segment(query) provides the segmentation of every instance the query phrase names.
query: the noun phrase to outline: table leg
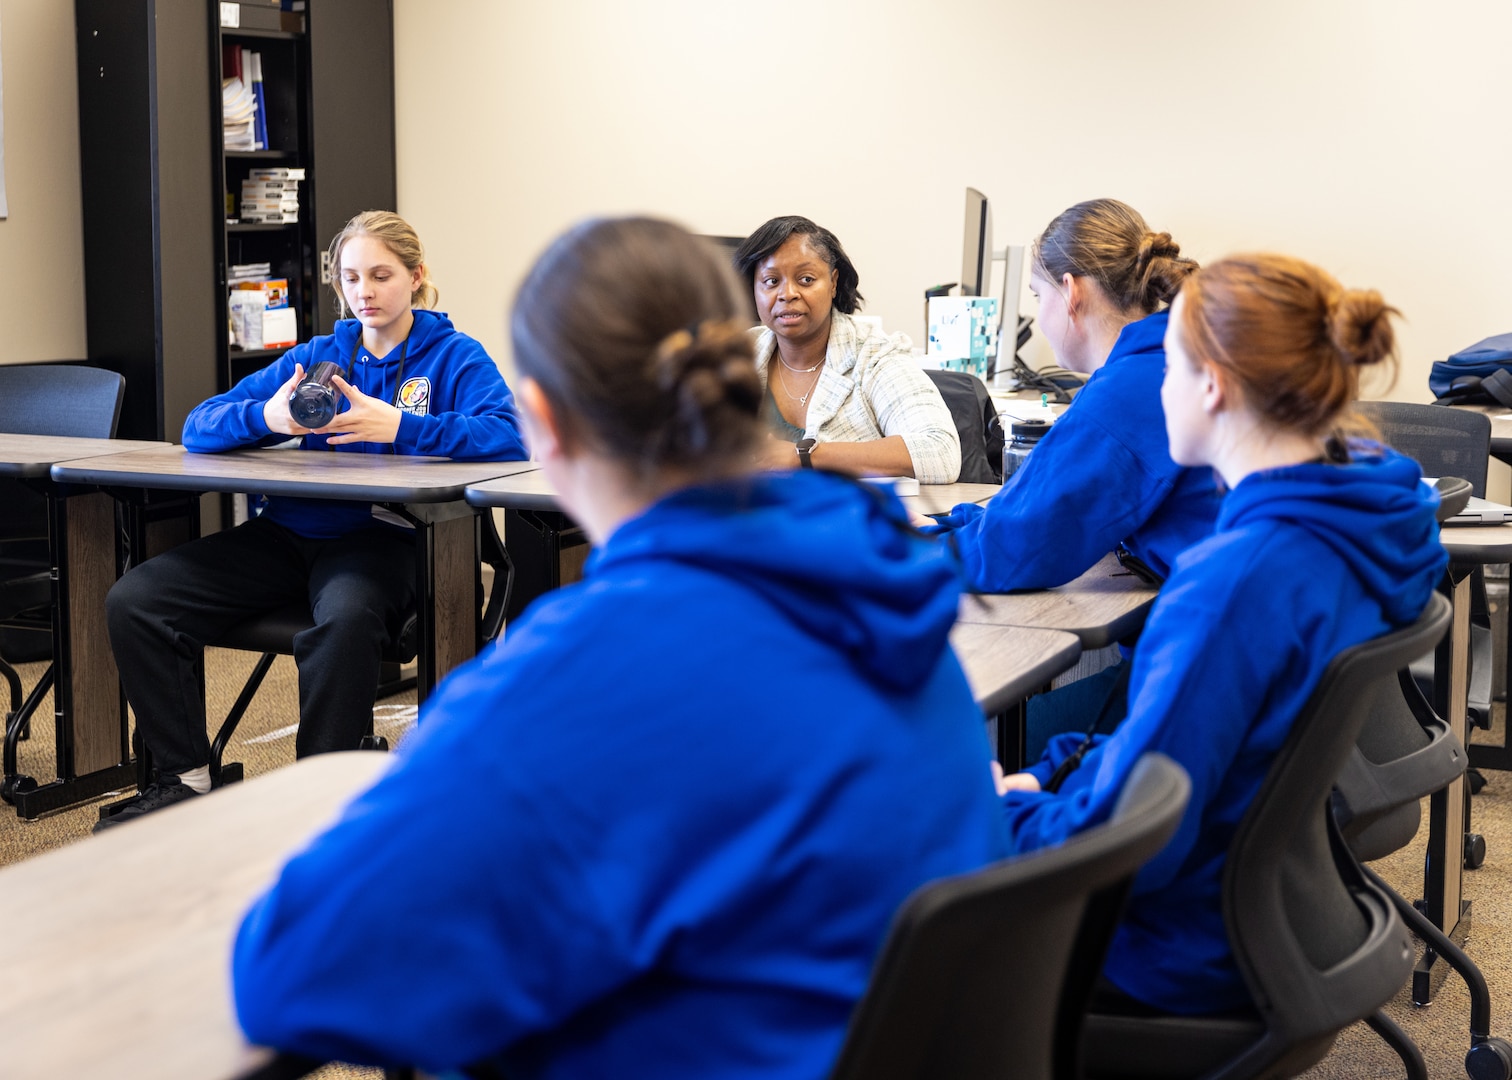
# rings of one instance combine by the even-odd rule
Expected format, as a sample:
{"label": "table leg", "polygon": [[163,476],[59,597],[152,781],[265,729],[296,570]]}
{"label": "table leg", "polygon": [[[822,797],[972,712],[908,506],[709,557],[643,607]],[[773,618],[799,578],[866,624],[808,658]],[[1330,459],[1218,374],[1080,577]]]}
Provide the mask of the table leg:
{"label": "table leg", "polygon": [[[1430,798],[1429,842],[1425,865],[1424,910],[1427,917],[1457,944],[1463,946],[1471,927],[1471,904],[1462,898],[1466,790],[1463,775]],[[1452,585],[1453,616],[1449,635],[1435,652],[1435,708],[1463,744],[1468,744],[1467,709],[1469,680],[1470,576],[1466,575]],[[1430,1004],[1449,968],[1433,949],[1426,949],[1413,974],[1413,1003],[1420,1005]]]}
{"label": "table leg", "polygon": [[132,785],[135,775],[129,752],[125,703],[105,628],[104,597],[116,577],[116,523],[114,502],[106,493],[50,494],[52,557],[55,575],[53,611],[53,680],[58,779],[38,787],[29,776],[7,777],[8,795],[20,817],[28,819],[91,799],[105,792]]}
{"label": "table leg", "polygon": [[421,558],[425,565],[420,593],[421,644],[417,661],[417,696],[421,702],[447,673],[476,655],[478,626],[479,564],[476,515],[470,512],[463,516],[434,521],[427,526],[428,541],[421,544]]}

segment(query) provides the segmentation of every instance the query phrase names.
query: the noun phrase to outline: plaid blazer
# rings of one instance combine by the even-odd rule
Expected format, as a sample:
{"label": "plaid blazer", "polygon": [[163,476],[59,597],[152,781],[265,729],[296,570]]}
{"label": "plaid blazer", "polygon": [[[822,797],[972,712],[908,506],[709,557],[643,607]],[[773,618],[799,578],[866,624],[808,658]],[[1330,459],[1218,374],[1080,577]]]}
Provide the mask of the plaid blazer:
{"label": "plaid blazer", "polygon": [[[960,439],[950,412],[940,394],[910,353],[911,340],[901,333],[889,335],[877,327],[834,310],[824,366],[808,405],[806,435],[822,442],[856,442],[901,435],[913,462],[915,477],[922,483],[954,483],[958,477],[961,461]],[[757,365],[764,382],[776,351],[776,337],[770,329],[754,328]]]}

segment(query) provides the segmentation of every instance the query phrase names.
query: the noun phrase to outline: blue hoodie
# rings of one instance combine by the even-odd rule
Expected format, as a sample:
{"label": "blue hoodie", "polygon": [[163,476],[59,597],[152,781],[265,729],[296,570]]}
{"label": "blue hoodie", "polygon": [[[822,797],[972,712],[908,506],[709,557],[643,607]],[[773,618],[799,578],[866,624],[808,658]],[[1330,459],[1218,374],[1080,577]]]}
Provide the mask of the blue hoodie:
{"label": "blue hoodie", "polygon": [[947,638],[960,590],[948,552],[911,534],[897,499],[820,472],[796,472],[677,492],[621,526],[591,560],[585,581],[539,599],[500,646],[450,676],[388,773],[300,856],[247,915],[234,950],[235,1003],[252,1041],[355,1062],[417,1064],[435,1071],[498,1053],[510,1077],[818,1077],[828,1072],[896,907],[921,882],[977,868],[1003,855],[1005,844],[981,718]]}
{"label": "blue hoodie", "polygon": [[[1411,460],[1373,446],[1358,450],[1352,465],[1308,464],[1255,473],[1243,479],[1225,499],[1215,535],[1182,554],[1158,598],[1134,653],[1127,720],[1093,748],[1057,794],[1014,792],[1002,797],[1017,852],[1052,845],[1106,818],[1136,760],[1149,750],[1166,753],[1185,767],[1193,783],[1190,803],[1174,838],[1141,873],[1105,966],[1105,975],[1127,994],[1167,1012],[1202,1013],[1245,1006],[1249,997],[1230,951],[1221,910],[1221,881],[1227,845],[1295,719],[1336,653],[1413,621],[1424,607],[1447,565],[1434,516],[1437,498]],[[1033,771],[1042,784],[1082,741],[1081,734],[1055,737]]]}
{"label": "blue hoodie", "polygon": [[1181,468],[1170,459],[1160,392],[1165,362],[1163,343],[1169,313],[1162,311],[1124,327],[1107,359],[1000,492],[985,505],[959,504],[929,532],[948,532],[964,564],[968,586],[983,593],[1058,586],[1076,578],[1122,542],[1161,577],[1167,577],[1177,554],[1210,534],[1220,501],[1211,470]]}
{"label": "blue hoodie", "polygon": [[[264,405],[292,374],[296,362],[308,369],[322,361],[335,361],[358,391],[398,406],[403,414],[394,444],[352,443],[328,446],[328,435],[307,435],[301,439],[301,449],[378,454],[392,453],[469,460],[522,460],[527,457],[511,394],[496,366],[478,342],[455,330],[445,314],[416,308],[408,343],[378,359],[362,348],[352,357],[362,325],[355,319],[339,320],[332,333],[295,346],[267,367],[241,380],[235,387],[200,404],[185,419],[182,444],[193,452],[215,452],[250,446],[269,446],[289,441],[289,436],[270,432],[263,418]],[[262,515],[305,537],[329,539],[375,524],[368,503],[273,497]],[[348,403],[339,398],[342,412]]]}

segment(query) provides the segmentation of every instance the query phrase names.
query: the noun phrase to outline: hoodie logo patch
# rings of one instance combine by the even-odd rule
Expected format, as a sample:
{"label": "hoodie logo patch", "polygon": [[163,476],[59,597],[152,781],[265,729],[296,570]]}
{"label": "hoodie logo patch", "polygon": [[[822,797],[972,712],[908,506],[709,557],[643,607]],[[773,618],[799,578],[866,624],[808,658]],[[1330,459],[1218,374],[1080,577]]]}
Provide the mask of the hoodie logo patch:
{"label": "hoodie logo patch", "polygon": [[428,415],[428,407],[431,386],[428,377],[415,377],[405,381],[398,393],[398,407],[406,412],[421,416]]}

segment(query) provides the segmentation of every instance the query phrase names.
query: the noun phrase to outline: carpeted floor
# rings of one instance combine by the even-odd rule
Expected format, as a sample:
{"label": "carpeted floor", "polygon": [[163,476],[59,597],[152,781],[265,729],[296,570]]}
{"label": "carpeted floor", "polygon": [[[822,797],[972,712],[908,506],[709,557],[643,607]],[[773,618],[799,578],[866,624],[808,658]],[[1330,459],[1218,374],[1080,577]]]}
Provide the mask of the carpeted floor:
{"label": "carpeted floor", "polygon": [[[1485,790],[1473,800],[1474,828],[1487,837],[1488,854],[1483,868],[1465,874],[1465,896],[1473,902],[1473,934],[1468,946],[1489,982],[1493,1005],[1493,1033],[1512,1038],[1512,940],[1506,936],[1512,923],[1512,774],[1493,773]],[[243,762],[249,777],[292,762],[297,699],[293,659],[280,657],[232,741],[226,760]],[[1422,1009],[1411,1005],[1405,988],[1387,1011],[1423,1048],[1431,1077],[1449,1080],[1464,1076],[1463,1061],[1468,1044],[1468,994],[1463,983],[1451,974],[1433,1005]],[[0,866],[84,837],[98,816],[96,803],[34,822],[19,821],[8,807],[0,807]],[[1305,1075],[1311,1080],[1354,1080],[1401,1077],[1401,1064],[1368,1029],[1358,1025],[1344,1033],[1330,1056]],[[212,717],[222,717],[256,660],[252,654],[211,649],[206,656],[207,692]],[[1420,896],[1426,825],[1416,843],[1375,868],[1405,895]],[[21,745],[21,770],[43,780],[53,777],[50,698],[40,707],[35,737]],[[375,729],[396,744],[414,720],[416,698],[412,692],[379,702],[375,714]],[[328,1079],[382,1076],[379,1071],[332,1065],[318,1075]],[[41,673],[42,665],[24,665],[20,670],[28,687]],[[1496,706],[1497,724],[1503,723],[1504,707]]]}

